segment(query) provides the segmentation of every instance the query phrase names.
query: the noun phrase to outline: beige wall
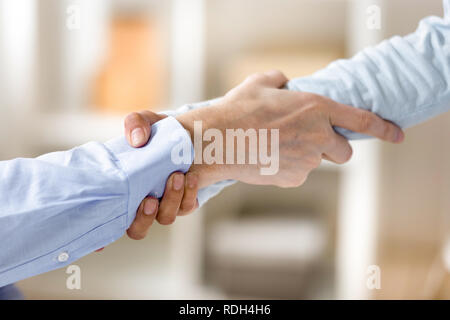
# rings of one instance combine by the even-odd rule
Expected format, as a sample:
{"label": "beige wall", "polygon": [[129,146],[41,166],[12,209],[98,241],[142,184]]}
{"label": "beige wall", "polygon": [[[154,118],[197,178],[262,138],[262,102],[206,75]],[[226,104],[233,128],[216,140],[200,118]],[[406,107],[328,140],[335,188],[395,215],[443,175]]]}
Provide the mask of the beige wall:
{"label": "beige wall", "polygon": [[[432,278],[446,277],[441,258],[445,235],[449,230],[448,217],[450,210],[450,114],[445,114],[413,128],[406,130],[406,141],[400,146],[384,144],[382,151],[382,169],[380,201],[379,248],[379,258],[384,278],[384,288],[376,295],[381,298],[428,298],[445,297],[444,293],[434,288]],[[407,34],[416,29],[418,20],[422,17],[428,15],[442,16],[442,1],[398,0],[387,2],[386,35]]]}

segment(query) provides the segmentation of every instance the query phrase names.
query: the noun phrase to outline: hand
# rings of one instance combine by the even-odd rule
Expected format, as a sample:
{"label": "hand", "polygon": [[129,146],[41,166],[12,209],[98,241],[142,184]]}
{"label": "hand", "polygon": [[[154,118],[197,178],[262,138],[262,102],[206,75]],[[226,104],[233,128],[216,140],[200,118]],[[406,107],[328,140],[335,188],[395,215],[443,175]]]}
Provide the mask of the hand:
{"label": "hand", "polygon": [[[250,76],[240,85],[229,92],[215,105],[191,111],[177,117],[181,124],[194,136],[194,121],[201,120],[203,124],[203,129],[216,128],[225,133],[225,129],[241,128],[245,130],[250,128],[259,129],[280,129],[280,172],[272,176],[262,176],[259,172],[260,164],[254,165],[219,165],[193,164],[186,177],[196,177],[187,180],[195,180],[195,190],[189,190],[190,183],[185,183],[185,190],[173,190],[174,179],[184,180],[181,173],[174,173],[168,180],[164,197],[159,208],[152,203],[158,199],[148,197],[141,203],[134,221],[127,233],[133,239],[142,239],[155,218],[162,224],[171,224],[177,215],[182,215],[190,212],[197,207],[198,203],[193,204],[198,188],[226,179],[234,179],[253,184],[272,184],[284,187],[300,186],[306,179],[309,173],[320,164],[322,157],[340,164],[349,160],[352,154],[352,150],[347,140],[335,132],[332,127],[337,126],[399,144],[405,137],[400,128],[370,112],[341,104],[321,96],[309,93],[290,92],[281,89],[288,79],[278,70]],[[165,117],[148,111],[128,115],[125,124],[126,136],[131,146],[140,147],[146,143],[150,135],[150,126],[155,122]],[[151,201],[152,214],[147,218],[144,213],[146,201]]]}
{"label": "hand", "polygon": [[[141,203],[137,211],[135,219],[126,233],[130,238],[138,240],[144,238],[155,219],[162,225],[168,225],[173,223],[177,216],[187,215],[195,210],[198,206],[197,198],[198,186],[198,178],[196,173],[188,173],[185,175],[179,172],[175,172],[169,178],[166,184],[164,195],[160,203],[157,198],[149,197],[145,198]],[[130,145],[134,147],[143,147],[148,141],[151,134],[151,125],[167,116],[154,113],[150,111],[143,111],[138,113],[132,113],[127,116],[125,120],[125,136]]]}
{"label": "hand", "polygon": [[288,80],[281,72],[273,71],[250,76],[240,85],[229,92],[214,105],[185,113],[177,117],[178,121],[189,131],[194,142],[194,121],[202,120],[202,132],[212,128],[219,130],[225,138],[227,129],[268,129],[279,129],[279,172],[273,175],[260,175],[261,163],[251,164],[192,164],[190,171],[198,174],[200,188],[224,179],[233,179],[252,184],[271,184],[283,187],[292,187],[301,185],[306,179],[310,171],[319,166],[323,157],[340,164],[349,160],[352,154],[351,147],[346,139],[334,131],[333,126],[337,126],[399,144],[403,140],[404,134],[400,128],[368,111],[341,104],[315,94],[304,92],[294,92],[281,89]]}

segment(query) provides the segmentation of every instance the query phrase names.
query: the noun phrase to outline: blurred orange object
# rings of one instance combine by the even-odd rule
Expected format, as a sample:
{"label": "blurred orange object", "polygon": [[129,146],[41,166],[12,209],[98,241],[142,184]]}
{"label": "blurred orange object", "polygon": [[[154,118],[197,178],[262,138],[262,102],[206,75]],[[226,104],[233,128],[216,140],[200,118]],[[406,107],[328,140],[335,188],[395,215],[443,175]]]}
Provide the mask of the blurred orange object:
{"label": "blurred orange object", "polygon": [[161,49],[162,45],[155,25],[150,19],[137,16],[120,16],[112,19],[110,45],[106,60],[95,80],[94,87],[94,105],[102,110],[121,112],[133,111],[150,108],[154,109],[161,105],[166,95],[164,91],[166,82]]}

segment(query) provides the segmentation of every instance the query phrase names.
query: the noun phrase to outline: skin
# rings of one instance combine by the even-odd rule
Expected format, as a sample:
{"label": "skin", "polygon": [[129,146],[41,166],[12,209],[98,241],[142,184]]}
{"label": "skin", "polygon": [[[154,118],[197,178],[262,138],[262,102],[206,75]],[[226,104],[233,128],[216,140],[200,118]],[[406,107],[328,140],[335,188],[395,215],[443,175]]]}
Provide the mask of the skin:
{"label": "skin", "polygon": [[[197,196],[198,188],[198,178],[196,173],[189,172],[185,175],[179,172],[171,174],[166,184],[164,195],[160,203],[157,198],[150,197],[146,197],[141,203],[137,211],[135,219],[127,231],[127,235],[132,239],[139,240],[144,238],[155,219],[162,225],[169,225],[173,223],[177,216],[184,216],[194,211],[198,206]],[[137,113],[132,113],[127,116],[124,123],[126,140],[134,147],[141,147],[147,143],[151,133],[151,125],[166,117],[149,111],[144,111]]]}
{"label": "skin", "polygon": [[[168,179],[164,195],[159,204],[156,198],[146,197],[138,208],[135,220],[127,231],[128,236],[133,239],[143,239],[156,218],[160,224],[167,225],[173,223],[177,216],[187,215],[198,208],[197,195],[198,189],[225,179],[233,179],[252,184],[276,185],[282,187],[294,187],[302,185],[310,172],[319,166],[323,158],[340,164],[348,161],[352,155],[352,149],[347,140],[333,130],[333,125],[369,135],[393,143],[401,143],[404,139],[404,134],[400,128],[368,111],[341,104],[324,97],[310,93],[281,90],[288,80],[279,70],[251,75],[241,84],[230,91],[213,106],[197,109],[178,116],[177,119],[193,137],[193,121],[203,120],[203,130],[214,128],[221,130],[225,137],[225,129],[243,128],[266,129],[276,128],[280,130],[279,144],[280,156],[279,170],[277,174],[269,176],[259,175],[259,165],[193,164],[186,176],[176,171]],[[166,117],[149,111],[129,114],[125,120],[125,135],[131,146],[140,147],[147,143],[151,132],[151,125]]]}

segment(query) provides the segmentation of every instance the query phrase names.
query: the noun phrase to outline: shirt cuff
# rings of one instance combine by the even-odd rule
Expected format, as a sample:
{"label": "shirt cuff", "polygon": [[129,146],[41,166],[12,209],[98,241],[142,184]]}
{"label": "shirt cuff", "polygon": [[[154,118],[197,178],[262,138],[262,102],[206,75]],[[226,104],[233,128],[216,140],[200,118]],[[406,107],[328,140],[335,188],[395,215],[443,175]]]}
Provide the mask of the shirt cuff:
{"label": "shirt cuff", "polygon": [[231,185],[236,183],[238,181],[232,180],[224,180],[203,188],[199,190],[198,195],[198,197],[199,207],[203,206],[207,201],[214,197],[218,194],[225,188]]}
{"label": "shirt cuff", "polygon": [[122,169],[128,175],[129,190],[127,227],[129,227],[134,219],[136,211],[141,201],[148,195],[158,198],[162,198],[165,188],[166,182],[171,173],[178,171],[185,173],[188,171],[194,158],[194,150],[190,136],[180,123],[174,117],[168,117],[159,121],[152,126],[150,141],[144,146],[140,148],[132,148],[127,142],[124,136],[109,141],[105,143],[106,147],[113,153]]}

